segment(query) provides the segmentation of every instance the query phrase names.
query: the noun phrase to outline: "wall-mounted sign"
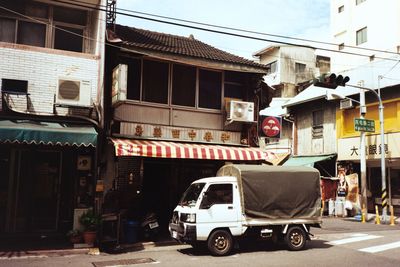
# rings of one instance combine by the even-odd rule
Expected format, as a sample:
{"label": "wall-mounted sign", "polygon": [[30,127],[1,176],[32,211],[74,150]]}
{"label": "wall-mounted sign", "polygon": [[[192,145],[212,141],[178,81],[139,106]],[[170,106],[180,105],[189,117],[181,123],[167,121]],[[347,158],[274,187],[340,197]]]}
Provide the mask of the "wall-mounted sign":
{"label": "wall-mounted sign", "polygon": [[356,131],[375,132],[375,121],[373,120],[357,118],[356,119],[355,117],[354,122],[355,131]]}
{"label": "wall-mounted sign", "polygon": [[79,155],[77,159],[77,169],[79,170],[86,171],[91,170],[91,156],[87,155]]}
{"label": "wall-mounted sign", "polygon": [[259,116],[259,134],[261,137],[274,138],[279,138],[281,137],[282,121],[281,117],[267,116]]}
{"label": "wall-mounted sign", "polygon": [[112,99],[112,104],[116,103],[118,101],[126,100],[127,94],[127,76],[128,66],[124,64],[120,64],[114,68],[112,74],[112,91],[111,95]]}
{"label": "wall-mounted sign", "polygon": [[[360,137],[354,137],[350,138],[344,138],[338,139],[338,160],[342,161],[347,160],[360,160],[361,151],[360,150]],[[366,159],[381,159],[381,135],[366,135],[365,146],[365,151]],[[400,133],[390,133],[385,135],[384,149],[386,158],[400,158],[400,147],[398,146],[400,139]]]}

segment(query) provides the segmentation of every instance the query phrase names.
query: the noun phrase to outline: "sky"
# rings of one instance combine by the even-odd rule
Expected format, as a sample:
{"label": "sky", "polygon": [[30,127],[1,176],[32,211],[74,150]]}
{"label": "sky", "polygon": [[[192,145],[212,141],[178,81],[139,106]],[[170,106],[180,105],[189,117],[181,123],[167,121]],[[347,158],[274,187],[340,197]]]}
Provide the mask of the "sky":
{"label": "sky", "polygon": [[[140,12],[192,21],[245,30],[321,41],[330,41],[329,17],[330,9],[330,0],[223,0],[117,0],[117,11],[127,13],[124,9]],[[117,14],[117,23],[133,27],[154,31],[183,36],[193,35],[196,39],[230,53],[250,59],[255,59],[251,56],[256,52],[274,43],[252,40],[177,26],[135,18]],[[261,39],[279,40],[294,43],[302,43],[298,41],[258,35]],[[248,33],[236,32],[245,35],[254,35]],[[227,30],[213,28],[219,31],[227,31]],[[196,27],[206,27],[200,25]],[[189,24],[184,22],[179,23]]]}

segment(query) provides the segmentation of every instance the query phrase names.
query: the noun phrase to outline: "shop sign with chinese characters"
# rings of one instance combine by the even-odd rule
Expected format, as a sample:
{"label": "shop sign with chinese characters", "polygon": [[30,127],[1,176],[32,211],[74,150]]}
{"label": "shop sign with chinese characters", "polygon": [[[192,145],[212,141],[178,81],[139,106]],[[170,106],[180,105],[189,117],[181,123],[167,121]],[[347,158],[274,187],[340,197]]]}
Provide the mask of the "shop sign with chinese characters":
{"label": "shop sign with chinese characters", "polygon": [[[338,160],[360,160],[360,137],[353,137],[351,138],[343,138],[338,140]],[[385,141],[384,145],[385,155],[386,158],[396,158],[400,157],[400,147],[396,144],[400,143],[400,133],[395,133],[391,134],[385,134]],[[366,159],[381,159],[381,135],[366,135]]]}
{"label": "shop sign with chinese characters", "polygon": [[120,122],[120,134],[137,138],[145,139],[145,138],[169,140],[175,141],[192,142],[228,144],[237,145],[241,144],[241,132],[232,132],[216,130],[202,129],[181,128],[175,127],[133,123],[125,122]]}
{"label": "shop sign with chinese characters", "polygon": [[355,132],[356,131],[373,132],[375,132],[375,121],[373,120],[359,118],[355,118],[354,121]]}

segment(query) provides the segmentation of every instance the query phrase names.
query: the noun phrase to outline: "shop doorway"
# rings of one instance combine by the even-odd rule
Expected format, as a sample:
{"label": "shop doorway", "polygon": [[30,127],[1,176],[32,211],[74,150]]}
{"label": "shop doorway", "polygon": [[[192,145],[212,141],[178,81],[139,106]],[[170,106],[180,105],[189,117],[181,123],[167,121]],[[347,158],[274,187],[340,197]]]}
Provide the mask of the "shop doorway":
{"label": "shop doorway", "polygon": [[60,189],[60,174],[62,158],[61,152],[29,149],[23,150],[13,150],[10,154],[10,169],[8,180],[8,192],[6,208],[6,221],[4,229],[6,233],[24,233],[47,232],[57,231],[59,207]]}

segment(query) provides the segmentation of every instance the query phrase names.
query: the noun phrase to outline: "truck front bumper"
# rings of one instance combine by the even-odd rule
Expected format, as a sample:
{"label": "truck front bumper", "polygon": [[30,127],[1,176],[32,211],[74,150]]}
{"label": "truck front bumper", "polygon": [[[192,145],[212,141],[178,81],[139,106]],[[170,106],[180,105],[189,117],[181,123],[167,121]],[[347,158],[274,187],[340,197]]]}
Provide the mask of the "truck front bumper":
{"label": "truck front bumper", "polygon": [[180,242],[191,243],[195,242],[197,240],[196,227],[197,226],[180,222],[178,223],[170,223],[169,226],[169,231],[172,238]]}

